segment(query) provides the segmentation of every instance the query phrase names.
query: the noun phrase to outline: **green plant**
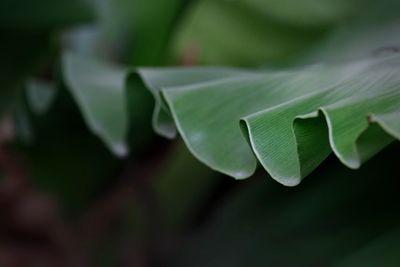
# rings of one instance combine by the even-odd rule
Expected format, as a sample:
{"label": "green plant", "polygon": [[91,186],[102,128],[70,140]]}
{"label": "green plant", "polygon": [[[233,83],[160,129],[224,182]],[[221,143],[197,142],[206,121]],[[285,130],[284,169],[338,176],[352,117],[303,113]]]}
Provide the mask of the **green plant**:
{"label": "green plant", "polygon": [[[125,265],[220,266],[375,266],[397,266],[400,261],[397,251],[399,217],[396,212],[396,158],[400,136],[400,29],[399,4],[395,1],[291,1],[224,0],[172,1],[161,3],[154,1],[65,1],[55,4],[47,0],[38,0],[30,5],[12,0],[1,3],[0,31],[8,40],[0,45],[2,81],[0,109],[4,124],[11,123],[15,134],[7,137],[4,129],[0,131],[1,152],[0,159],[4,172],[3,181],[16,181],[18,199],[27,199],[37,190],[56,195],[65,206],[66,225],[78,219],[78,233],[68,229],[75,240],[66,245],[65,236],[49,243],[62,243],[68,253],[69,266],[119,266],[117,247],[129,247],[129,260]],[[172,142],[172,149],[152,132],[168,139],[180,136],[184,144]],[[221,178],[218,172],[242,180],[254,175],[254,179],[237,182]],[[299,187],[288,189],[261,177],[270,176],[282,185]],[[26,158],[26,166],[13,157],[14,152]],[[360,170],[352,173],[339,164],[330,154],[347,167]],[[202,223],[201,215],[208,217],[208,223]],[[20,169],[27,170],[28,175],[20,175]],[[183,236],[187,241],[175,242]]]}

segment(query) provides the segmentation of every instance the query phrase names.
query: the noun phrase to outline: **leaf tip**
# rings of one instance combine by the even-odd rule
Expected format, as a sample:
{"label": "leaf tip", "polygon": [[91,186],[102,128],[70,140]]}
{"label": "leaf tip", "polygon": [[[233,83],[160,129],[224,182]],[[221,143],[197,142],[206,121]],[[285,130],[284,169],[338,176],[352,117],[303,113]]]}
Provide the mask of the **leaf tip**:
{"label": "leaf tip", "polygon": [[113,153],[117,156],[121,158],[122,158],[126,157],[129,153],[129,150],[126,145],[121,143],[116,143],[118,144],[113,144],[111,147]]}

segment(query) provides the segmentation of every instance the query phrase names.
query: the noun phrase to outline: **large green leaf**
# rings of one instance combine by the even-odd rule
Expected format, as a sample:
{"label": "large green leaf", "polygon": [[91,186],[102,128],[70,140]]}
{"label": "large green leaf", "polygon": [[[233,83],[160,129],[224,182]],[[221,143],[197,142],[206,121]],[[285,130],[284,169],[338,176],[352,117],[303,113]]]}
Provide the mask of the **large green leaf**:
{"label": "large green leaf", "polygon": [[[397,47],[400,41],[395,33],[399,32],[398,21],[392,19],[371,29],[368,37],[368,27],[355,24],[349,28],[357,31],[353,39],[346,35],[339,38],[340,32],[334,34],[325,49],[310,61],[315,63],[283,70],[260,70],[252,71],[220,67],[172,68],[140,68],[137,72],[156,100],[153,122],[156,132],[170,138],[174,137],[177,129],[191,152],[201,161],[213,169],[239,179],[251,177],[259,163],[280,183],[291,186],[296,185],[311,172],[333,151],[344,164],[355,169],[395,139],[400,137],[398,120],[400,97],[400,58]],[[128,129],[124,100],[125,78],[136,71],[125,68],[118,69],[86,60],[67,60],[64,69],[69,84],[92,128],[114,150],[125,142],[125,133]],[[360,43],[364,44],[359,54],[353,58],[348,56]],[[341,51],[333,49],[341,38],[347,42]],[[117,93],[109,95],[107,89]],[[104,100],[97,103],[96,97]]]}
{"label": "large green leaf", "polygon": [[[351,168],[358,168],[360,164],[370,158],[394,139],[399,137],[399,126],[398,119],[400,80],[399,82],[400,57],[397,51],[400,43],[398,19],[388,18],[379,23],[375,19],[357,19],[345,27],[340,27],[310,59],[308,65],[281,71],[271,70],[247,72],[236,72],[233,77],[208,80],[181,86],[178,80],[185,80],[187,69],[174,70],[175,85],[168,83],[152,86],[152,80],[160,81],[165,77],[171,77],[171,69],[154,70],[152,75],[140,74],[151,90],[161,87],[160,94],[166,103],[160,107],[165,109],[164,114],[170,112],[180,133],[188,146],[195,156],[212,168],[239,179],[249,177],[256,169],[257,161],[270,173],[273,178],[286,185],[295,185],[316,168],[332,150],[342,162]],[[204,68],[199,68],[198,73],[204,72]],[[370,126],[371,122],[380,126]]]}
{"label": "large green leaf", "polygon": [[[74,53],[64,53],[62,63],[63,75],[67,85],[78,104],[90,128],[96,134],[107,144],[116,155],[126,155],[127,151],[126,137],[129,129],[128,110],[127,104],[128,104],[126,88],[129,76],[136,73],[133,69],[110,65],[96,59],[82,56]],[[156,105],[153,117],[153,125],[156,131],[165,137],[172,138],[176,135],[176,130],[167,107],[160,95],[161,85],[174,86],[183,85],[227,77],[241,73],[239,70],[226,68],[204,68],[202,72],[200,68],[183,70],[184,77],[181,76],[182,70],[172,68],[160,75],[159,72],[151,69],[143,68],[137,72],[146,77],[151,77],[151,80],[144,81],[145,85],[149,88],[156,101]],[[140,90],[141,86],[134,86],[133,90]],[[138,107],[130,107],[135,110]]]}
{"label": "large green leaf", "polygon": [[[236,73],[235,77],[197,83],[185,86],[161,85],[161,93],[165,100],[181,135],[193,154],[212,168],[239,179],[248,177],[254,173],[258,160],[273,178],[286,185],[296,185],[317,166],[332,150],[343,163],[352,168],[358,168],[362,162],[368,159],[393,140],[393,136],[399,138],[397,115],[400,104],[400,55],[394,54],[354,62],[326,65],[322,64],[285,71],[267,71],[248,73]],[[148,85],[156,75],[141,74]],[[391,137],[377,127],[368,127],[370,122],[377,122]],[[165,77],[171,77],[171,70],[166,70]],[[180,76],[185,78],[187,70],[183,69]],[[158,81],[163,74],[163,70],[159,70]],[[179,70],[175,70],[175,75],[179,76]]]}
{"label": "large green leaf", "polygon": [[[400,55],[395,54],[378,56],[363,60],[346,63],[313,65],[284,71],[248,71],[225,68],[198,68],[142,69],[138,72],[157,100],[154,116],[154,124],[157,131],[167,137],[173,137],[175,132],[170,115],[191,152],[200,160],[212,168],[239,179],[247,178],[253,174],[258,162],[278,181],[286,185],[295,185],[316,168],[332,150],[342,162],[351,168],[356,168],[400,135],[398,121],[400,94]],[[102,138],[116,154],[126,154],[126,133],[129,127],[125,99],[125,81],[131,71],[125,68],[114,68],[68,54],[64,58],[64,74],[71,91],[78,102],[92,130]]]}

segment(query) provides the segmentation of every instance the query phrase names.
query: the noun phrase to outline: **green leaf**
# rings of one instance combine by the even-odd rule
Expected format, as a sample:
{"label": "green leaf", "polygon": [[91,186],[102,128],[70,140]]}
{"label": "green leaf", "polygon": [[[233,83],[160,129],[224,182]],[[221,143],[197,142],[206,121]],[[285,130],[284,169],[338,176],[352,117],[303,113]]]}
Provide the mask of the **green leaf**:
{"label": "green leaf", "polygon": [[[392,53],[393,51],[397,51],[400,43],[400,19],[397,15],[396,19],[391,18],[365,19],[361,18],[352,22],[337,27],[319,47],[316,47],[306,59],[305,62],[338,62],[358,60],[366,58],[372,55],[378,56]],[[400,7],[400,2],[398,7],[392,7],[397,11]]]}
{"label": "green leaf", "polygon": [[173,138],[176,134],[176,129],[167,106],[160,93],[163,88],[188,85],[195,83],[201,83],[207,81],[217,80],[223,78],[233,77],[245,72],[239,69],[214,67],[206,68],[198,67],[196,68],[165,68],[161,71],[151,68],[141,68],[136,72],[143,78],[143,82],[154,96],[156,103],[153,115],[153,126],[156,132],[168,138]]}
{"label": "green leaf", "polygon": [[[358,168],[360,164],[375,154],[398,136],[398,122],[394,119],[399,111],[400,101],[400,56],[395,53],[393,55],[379,56],[355,62],[335,64],[321,64],[284,71],[260,71],[251,73],[241,72],[230,78],[222,77],[218,80],[204,81],[184,86],[173,86],[167,83],[158,85],[180,133],[189,148],[197,158],[212,168],[239,179],[247,178],[254,173],[258,161],[276,180],[285,185],[296,185],[317,166],[332,150],[342,162],[351,168]],[[158,77],[141,73],[146,84],[150,85],[153,80],[160,81],[164,70],[159,70]],[[383,130],[390,129],[387,133],[379,130],[367,130],[372,121],[384,126]],[[187,70],[182,69],[180,76],[185,80]],[[171,70],[166,70],[164,77],[171,77]],[[179,76],[179,70],[175,70],[175,75]]]}
{"label": "green leaf", "polygon": [[127,104],[125,88],[127,76],[127,70],[122,68],[112,66],[93,60],[86,59],[71,53],[66,53],[63,58],[63,73],[65,81],[73,96],[77,102],[90,129],[104,141],[117,156],[125,156],[128,152],[128,148],[126,142],[128,127],[129,126]]}
{"label": "green leaf", "polygon": [[[182,12],[183,6],[186,1],[184,0],[171,0],[167,1],[151,0],[138,0],[134,1],[126,0],[121,0],[131,4],[133,13],[128,17],[132,18],[133,31],[130,31],[134,34],[133,48],[131,57],[131,61],[136,65],[147,66],[164,64],[165,59],[165,52],[172,32],[177,20]],[[124,12],[119,12],[120,14]]]}
{"label": "green leaf", "polygon": [[334,23],[339,20],[347,17],[360,8],[360,1],[356,0],[322,0],[318,1],[298,0],[239,0],[239,1],[275,20],[298,27],[320,27]]}
{"label": "green leaf", "polygon": [[89,22],[94,19],[94,13],[87,1],[79,0],[60,0],[56,1],[48,0],[32,0],[28,1],[24,0],[2,0],[0,4],[0,28],[2,29],[25,30],[44,31],[64,28],[78,23]]}
{"label": "green leaf", "polygon": [[54,84],[48,81],[32,79],[26,83],[26,89],[27,101],[30,107],[34,114],[40,115],[46,113],[52,105],[57,93],[57,88],[55,88]]}
{"label": "green leaf", "polygon": [[[355,169],[399,136],[397,117],[399,113],[400,57],[396,51],[397,37],[390,36],[399,29],[395,20],[390,28],[384,27],[383,31],[372,30],[369,38],[374,41],[364,47],[362,53],[353,60],[331,60],[321,57],[328,63],[319,63],[283,70],[264,70],[252,71],[220,67],[176,68],[155,69],[151,68],[141,68],[137,72],[156,100],[153,122],[155,131],[171,139],[176,133],[175,125],[190,151],[201,161],[213,169],[239,179],[247,178],[255,172],[258,163],[265,168],[274,179],[285,185],[291,186],[296,185],[311,172],[333,151],[344,164]],[[128,124],[124,99],[127,76],[135,71],[124,68],[117,68],[77,57],[66,56],[64,62],[66,80],[80,106],[89,125],[117,154],[121,154],[117,148],[126,147],[125,141]],[[359,35],[353,40],[349,40],[343,55],[360,43]],[[329,56],[340,58],[340,53],[333,51]],[[389,36],[379,43],[379,36]]]}
{"label": "green leaf", "polygon": [[[342,162],[351,168],[357,168],[365,161],[378,152],[395,138],[399,137],[397,117],[398,111],[400,82],[398,78],[400,68],[398,50],[398,20],[391,17],[378,24],[376,15],[373,19],[357,19],[335,31],[322,47],[309,60],[312,64],[286,70],[271,70],[236,73],[234,77],[209,80],[185,85],[157,84],[167,104],[163,114],[170,112],[180,133],[188,147],[197,158],[212,168],[239,179],[247,178],[254,173],[258,162],[279,182],[286,185],[296,185],[311,172],[333,151]],[[153,90],[151,83],[153,77],[142,72],[143,81]],[[176,72],[177,79],[186,79],[185,69],[181,69],[181,76]],[[165,76],[171,77],[170,69],[165,69]],[[164,74],[160,68],[157,80]],[[373,123],[380,126],[369,126]]]}
{"label": "green leaf", "polygon": [[[110,148],[117,155],[122,156],[128,153],[127,144],[127,137],[129,126],[126,88],[129,76],[136,72],[127,68],[113,66],[94,59],[85,57],[72,53],[65,53],[62,62],[63,75],[67,86],[77,102],[87,123],[93,132],[101,138]],[[160,96],[161,84],[171,86],[184,85],[199,82],[206,80],[218,79],[221,77],[230,77],[239,73],[239,70],[224,68],[208,68],[203,71],[200,69],[187,69],[183,70],[185,77],[180,79],[182,71],[177,69],[171,68],[167,70],[160,75],[158,71],[154,71],[151,69],[142,68],[137,73],[150,78],[143,82],[148,86],[156,101],[156,105],[153,117],[153,125],[157,132],[166,137],[173,138],[176,134],[176,130],[166,105]],[[140,86],[133,86],[130,90],[140,90]],[[136,101],[130,101],[131,104]]]}
{"label": "green leaf", "polygon": [[[249,1],[202,0],[191,6],[177,30],[172,42],[171,51],[173,59],[178,62],[187,61],[192,64],[247,66],[255,66],[276,63],[283,63],[296,58],[321,34],[321,30],[295,27],[275,21],[261,12],[259,8],[249,7]],[[262,3],[263,8],[268,10],[268,3]]]}
{"label": "green leaf", "polygon": [[[213,169],[239,179],[247,178],[255,172],[258,162],[280,183],[290,186],[296,185],[311,172],[333,151],[342,162],[351,168],[357,168],[365,161],[377,153],[399,135],[397,117],[400,98],[399,91],[400,55],[379,56],[361,61],[336,64],[320,64],[283,71],[249,71],[225,68],[172,68],[160,70],[145,68],[138,71],[157,101],[153,119],[156,131],[167,137],[173,137],[175,132],[170,115],[190,151],[200,160]],[[129,126],[125,91],[126,79],[131,71],[125,68],[116,68],[68,54],[64,58],[64,74],[67,83],[79,105],[90,128],[119,156],[127,153],[126,137]],[[382,127],[368,127],[373,122]]]}

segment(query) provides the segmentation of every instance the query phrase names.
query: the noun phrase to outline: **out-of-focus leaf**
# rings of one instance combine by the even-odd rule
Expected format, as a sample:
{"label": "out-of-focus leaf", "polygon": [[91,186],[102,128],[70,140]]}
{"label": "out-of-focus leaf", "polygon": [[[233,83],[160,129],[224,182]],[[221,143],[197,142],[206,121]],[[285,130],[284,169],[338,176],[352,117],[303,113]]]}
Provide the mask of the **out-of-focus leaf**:
{"label": "out-of-focus leaf", "polygon": [[27,144],[31,144],[34,139],[34,134],[29,116],[29,115],[26,109],[23,105],[19,105],[16,109],[14,113],[14,119],[15,137],[18,142],[27,145]]}
{"label": "out-of-focus leaf", "polygon": [[[331,35],[318,47],[313,50],[310,56],[306,57],[306,61],[313,62],[318,62],[322,61],[327,62],[342,62],[362,59],[373,55],[378,56],[392,53],[400,50],[400,18],[398,17],[395,19],[382,19],[378,22],[361,20],[344,25],[342,25],[333,31]],[[400,9],[400,3],[399,6],[396,10]]]}
{"label": "out-of-focus leaf", "polygon": [[393,0],[384,0],[380,1],[368,0],[339,0],[305,1],[285,0],[281,1],[273,0],[237,0],[233,1],[223,0],[212,1],[204,0],[194,5],[177,31],[172,47],[174,57],[179,59],[188,58],[190,63],[195,64],[201,63],[212,64],[243,65],[247,66],[295,63],[297,59],[301,59],[305,54],[312,53],[314,60],[321,45],[315,44],[329,36],[330,49],[324,48],[324,56],[334,60],[342,59],[351,60],[370,53],[369,48],[383,46],[385,42],[394,45],[390,40],[398,39],[398,32],[387,33],[394,28],[389,24],[399,18],[398,11],[400,7],[400,2]]}
{"label": "out-of-focus leaf", "polygon": [[30,106],[31,110],[36,114],[40,115],[48,111],[54,100],[57,92],[55,87],[53,83],[47,81],[41,80],[31,79],[26,84],[26,89],[27,101]]}
{"label": "out-of-focus leaf", "polygon": [[[178,61],[192,61],[191,64],[195,64],[247,66],[254,66],[285,62],[295,58],[319,36],[321,30],[304,30],[298,27],[294,28],[287,25],[278,23],[272,20],[258,9],[249,7],[245,1],[206,0],[198,2],[191,7],[177,32],[172,45],[172,57]],[[264,9],[267,9],[267,2]]]}
{"label": "out-of-focus leaf", "polygon": [[160,1],[156,0],[94,0],[92,4],[97,16],[97,23],[89,27],[84,27],[72,30],[66,36],[70,47],[74,47],[74,51],[79,51],[86,55],[95,56],[104,59],[110,59],[133,65],[150,66],[164,64],[167,58],[165,51],[169,41],[172,29],[182,12],[185,1],[181,0]]}
{"label": "out-of-focus leaf", "polygon": [[127,76],[127,70],[121,68],[103,64],[97,61],[92,61],[75,55],[71,53],[66,53],[63,58],[63,72],[65,81],[76,101],[91,130],[105,142],[116,155],[125,156],[128,152],[126,141],[129,123],[125,88]]}
{"label": "out-of-focus leaf", "polygon": [[329,25],[348,17],[360,8],[362,1],[356,0],[322,0],[320,1],[298,0],[236,0],[241,2],[273,19],[282,23],[289,24],[298,27],[319,27]]}
{"label": "out-of-focus leaf", "polygon": [[[96,78],[104,79],[108,71],[112,68],[113,85],[119,93],[105,99],[89,108],[94,103],[86,103],[83,109],[82,99],[78,101],[90,126],[110,147],[117,155],[126,154],[127,150],[126,138],[128,129],[128,123],[135,124],[130,126],[129,142],[131,146],[135,146],[150,136],[146,130],[150,129],[145,121],[142,126],[137,124],[143,122],[143,118],[147,118],[148,109],[152,107],[152,100],[145,96],[148,92],[137,90],[144,85],[134,84],[135,89],[125,93],[125,88],[134,82],[128,82],[129,70],[122,68],[118,69],[98,63],[94,60],[87,60],[88,55],[92,58],[120,60],[135,64],[149,65],[160,64],[164,59],[164,49],[168,40],[169,33],[183,5],[183,0],[176,0],[163,3],[156,1],[132,1],[120,0],[114,1],[100,0],[93,3],[98,14],[99,20],[96,27],[86,27],[69,33],[66,37],[67,44],[76,52],[83,56],[81,62],[86,62],[83,70],[81,66],[77,72],[67,70],[65,61],[71,61],[74,70],[78,60],[64,60],[64,75],[69,87],[78,100],[83,95],[78,92],[85,91],[88,84],[92,87],[98,86]],[[102,97],[100,91],[94,88],[95,92],[91,96],[86,96],[86,102]],[[112,107],[111,99],[113,99],[119,103]],[[94,73],[93,77],[86,76],[87,72]],[[74,79],[75,74],[82,75],[79,79]],[[100,110],[102,114],[98,117],[95,113]],[[102,69],[100,74],[96,77],[98,69]],[[129,102],[130,107],[125,106]],[[105,87],[111,85],[106,83]]]}
{"label": "out-of-focus leaf", "polygon": [[343,20],[327,34],[325,38],[309,52],[302,63],[329,62],[343,62],[362,59],[374,55],[380,55],[389,54],[397,50],[400,45],[400,16],[398,11],[400,8],[400,2],[393,0],[384,0],[380,1],[368,0],[359,1],[356,15],[350,19]]}
{"label": "out-of-focus leaf", "polygon": [[133,28],[134,39],[132,55],[132,62],[136,65],[147,66],[164,64],[165,58],[165,50],[175,23],[183,8],[185,0],[171,0],[167,1],[151,0],[135,0],[137,1],[122,0],[125,2],[130,2],[133,12],[132,16],[134,20],[133,23]]}

